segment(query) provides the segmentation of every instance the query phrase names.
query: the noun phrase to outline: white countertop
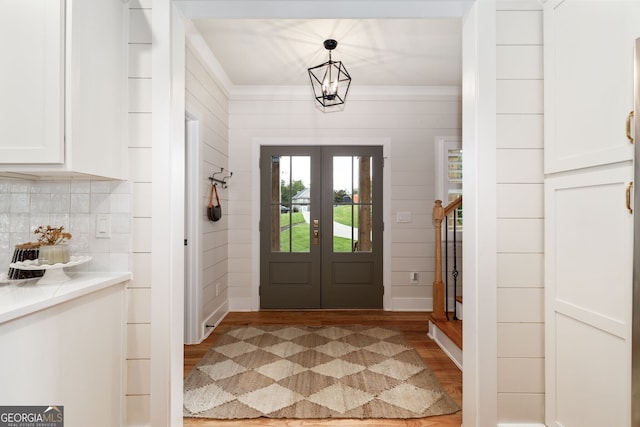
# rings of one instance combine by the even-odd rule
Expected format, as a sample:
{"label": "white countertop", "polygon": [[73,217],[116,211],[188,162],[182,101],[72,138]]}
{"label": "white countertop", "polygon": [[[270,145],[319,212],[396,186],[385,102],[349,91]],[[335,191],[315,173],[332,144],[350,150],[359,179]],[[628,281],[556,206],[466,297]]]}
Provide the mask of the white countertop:
{"label": "white countertop", "polygon": [[38,278],[22,281],[13,281],[7,284],[0,284],[0,324],[91,293],[127,281],[131,279],[131,274],[127,272],[119,273],[82,273],[67,273],[72,279],[60,284],[36,284]]}

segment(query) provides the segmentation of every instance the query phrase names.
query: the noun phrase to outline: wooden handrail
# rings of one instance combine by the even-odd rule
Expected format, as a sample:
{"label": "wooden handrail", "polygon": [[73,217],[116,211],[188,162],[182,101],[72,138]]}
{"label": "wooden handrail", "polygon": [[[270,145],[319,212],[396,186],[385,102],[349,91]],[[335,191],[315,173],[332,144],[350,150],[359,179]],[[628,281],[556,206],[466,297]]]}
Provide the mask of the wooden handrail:
{"label": "wooden handrail", "polygon": [[447,205],[444,209],[444,216],[446,216],[450,214],[453,210],[459,207],[462,203],[462,196],[459,196],[459,197]]}
{"label": "wooden handrail", "polygon": [[436,200],[433,209],[432,215],[435,228],[435,279],[433,283],[433,307],[432,316],[436,319],[442,320],[446,319],[445,306],[445,286],[442,280],[442,244],[441,240],[443,219],[454,210],[462,204],[462,195],[445,207],[442,206],[442,200]]}

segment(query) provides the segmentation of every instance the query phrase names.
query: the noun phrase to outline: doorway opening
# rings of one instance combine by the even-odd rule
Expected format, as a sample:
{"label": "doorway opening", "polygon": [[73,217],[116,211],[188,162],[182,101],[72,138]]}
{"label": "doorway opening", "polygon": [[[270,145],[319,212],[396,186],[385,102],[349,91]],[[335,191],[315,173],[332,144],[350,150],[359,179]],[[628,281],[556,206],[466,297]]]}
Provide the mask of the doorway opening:
{"label": "doorway opening", "polygon": [[201,246],[199,212],[201,212],[200,206],[198,177],[199,169],[200,121],[190,114],[185,113],[185,132],[184,147],[185,151],[184,184],[184,311],[184,344],[194,344],[199,342],[204,338],[201,330],[202,302],[201,272],[200,261]]}

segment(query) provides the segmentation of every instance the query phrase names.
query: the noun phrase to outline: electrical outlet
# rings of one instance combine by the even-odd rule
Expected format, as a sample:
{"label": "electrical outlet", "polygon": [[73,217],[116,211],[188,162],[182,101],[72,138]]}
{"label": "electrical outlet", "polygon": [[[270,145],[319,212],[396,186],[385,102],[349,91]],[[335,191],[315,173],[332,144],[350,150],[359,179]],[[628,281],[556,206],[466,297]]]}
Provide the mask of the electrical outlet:
{"label": "electrical outlet", "polygon": [[221,284],[217,283],[215,285],[215,295],[216,297],[220,295],[220,285]]}
{"label": "electrical outlet", "polygon": [[410,283],[415,284],[419,283],[418,282],[418,273],[416,272],[411,272],[410,275]]}
{"label": "electrical outlet", "polygon": [[106,214],[101,214],[96,216],[96,233],[95,238],[111,238],[111,229],[110,216]]}

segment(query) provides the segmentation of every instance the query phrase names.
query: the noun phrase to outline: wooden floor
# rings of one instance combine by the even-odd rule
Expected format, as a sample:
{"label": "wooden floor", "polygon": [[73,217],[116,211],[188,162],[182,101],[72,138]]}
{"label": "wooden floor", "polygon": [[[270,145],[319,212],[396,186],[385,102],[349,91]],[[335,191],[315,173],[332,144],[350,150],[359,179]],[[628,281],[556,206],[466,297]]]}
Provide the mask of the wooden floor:
{"label": "wooden floor", "polygon": [[[446,390],[458,404],[462,405],[462,373],[448,358],[434,342],[427,337],[429,313],[413,312],[392,312],[377,310],[351,310],[347,311],[269,311],[229,313],[211,335],[203,343],[184,347],[184,375],[188,374],[211,346],[220,334],[230,327],[255,324],[294,324],[317,325],[350,324],[373,324],[398,328],[403,331],[408,340],[412,343]],[[463,415],[459,412],[452,415],[409,420],[381,419],[356,420],[350,419],[337,420],[333,419],[321,420],[268,419],[264,418],[227,421],[185,418],[183,426],[280,426],[293,427],[336,426],[397,427],[460,427]]]}

